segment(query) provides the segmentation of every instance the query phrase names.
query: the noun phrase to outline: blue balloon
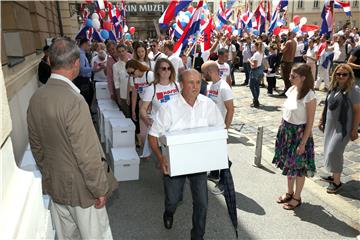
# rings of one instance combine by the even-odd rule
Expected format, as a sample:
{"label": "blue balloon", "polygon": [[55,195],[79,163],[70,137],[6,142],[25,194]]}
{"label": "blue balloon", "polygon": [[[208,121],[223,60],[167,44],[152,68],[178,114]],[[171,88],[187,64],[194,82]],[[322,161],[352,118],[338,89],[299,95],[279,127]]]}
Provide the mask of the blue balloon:
{"label": "blue balloon", "polygon": [[106,30],[104,29],[100,31],[100,34],[103,39],[107,40],[109,37],[109,32]]}
{"label": "blue balloon", "polygon": [[131,39],[131,34],[130,33],[126,33],[125,36],[126,39],[129,40]]}
{"label": "blue balloon", "polygon": [[201,15],[201,19],[204,19],[205,18],[205,14],[203,12]]}
{"label": "blue balloon", "polygon": [[256,35],[260,34],[259,33],[258,30],[254,29],[256,30],[253,30],[253,34]]}
{"label": "blue balloon", "polygon": [[186,10],[185,15],[187,15],[190,19],[192,16],[191,12],[187,11]]}
{"label": "blue balloon", "polygon": [[92,28],[92,20],[91,19],[87,19],[86,24],[86,26],[90,28],[91,26]]}
{"label": "blue balloon", "polygon": [[299,31],[299,27],[298,26],[294,28],[293,31],[295,33],[297,33]]}
{"label": "blue balloon", "polygon": [[208,9],[208,5],[206,4],[204,4],[203,7],[204,10],[207,10]]}
{"label": "blue balloon", "polygon": [[184,28],[185,28],[187,24],[186,22],[182,21],[180,23],[183,29]]}
{"label": "blue balloon", "polygon": [[175,22],[172,26],[173,28],[174,29],[175,29],[177,25]]}

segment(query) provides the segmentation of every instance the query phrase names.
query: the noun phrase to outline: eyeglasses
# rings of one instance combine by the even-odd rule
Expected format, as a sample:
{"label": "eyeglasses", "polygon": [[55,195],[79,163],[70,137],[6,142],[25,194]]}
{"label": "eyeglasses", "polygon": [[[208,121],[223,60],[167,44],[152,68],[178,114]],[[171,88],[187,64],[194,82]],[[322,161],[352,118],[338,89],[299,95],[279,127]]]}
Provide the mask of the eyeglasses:
{"label": "eyeglasses", "polygon": [[167,71],[165,70],[171,71],[171,68],[169,67],[162,67],[160,69],[163,71]]}
{"label": "eyeglasses", "polygon": [[127,72],[128,75],[130,76],[134,75],[135,71],[135,70],[131,72]]}
{"label": "eyeglasses", "polygon": [[349,73],[339,73],[339,72],[335,74],[337,77],[348,77],[349,75]]}

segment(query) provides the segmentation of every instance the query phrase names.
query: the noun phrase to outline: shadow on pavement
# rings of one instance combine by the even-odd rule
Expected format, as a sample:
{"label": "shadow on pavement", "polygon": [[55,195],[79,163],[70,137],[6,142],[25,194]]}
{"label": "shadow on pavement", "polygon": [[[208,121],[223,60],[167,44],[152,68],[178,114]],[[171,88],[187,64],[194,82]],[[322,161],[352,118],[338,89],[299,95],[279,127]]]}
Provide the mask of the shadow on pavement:
{"label": "shadow on pavement", "polygon": [[269,112],[281,111],[281,107],[277,106],[270,106],[264,105],[260,105],[259,109]]}
{"label": "shadow on pavement", "polygon": [[246,137],[236,137],[229,134],[228,135],[228,144],[240,143],[246,146],[254,146],[254,144],[250,143],[248,138]]}
{"label": "shadow on pavement", "polygon": [[356,237],[360,232],[348,225],[344,222],[338,219],[326,211],[323,206],[317,205],[313,205],[309,203],[304,203],[299,207],[294,210],[295,216],[299,217],[303,221],[307,222],[312,223],[325,229],[328,231],[335,232],[345,237]]}
{"label": "shadow on pavement", "polygon": [[339,190],[338,194],[342,196],[356,200],[360,200],[360,181],[352,180],[348,182],[342,185],[344,186]]}
{"label": "shadow on pavement", "polygon": [[260,206],[257,202],[250,198],[238,192],[236,192],[236,196],[237,208],[244,211],[258,215],[264,215],[266,214],[265,211],[262,206]]}
{"label": "shadow on pavement", "polygon": [[253,166],[255,167],[265,171],[272,174],[275,174],[275,172],[262,165],[260,166]]}

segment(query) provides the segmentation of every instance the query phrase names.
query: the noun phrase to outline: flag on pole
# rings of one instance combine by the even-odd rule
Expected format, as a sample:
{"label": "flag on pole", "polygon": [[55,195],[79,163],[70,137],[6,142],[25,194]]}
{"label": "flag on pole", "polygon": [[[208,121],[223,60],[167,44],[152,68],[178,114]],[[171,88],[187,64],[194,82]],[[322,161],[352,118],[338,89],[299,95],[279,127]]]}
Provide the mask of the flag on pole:
{"label": "flag on pole", "polygon": [[334,0],[334,8],[342,8],[347,16],[351,16],[351,14],[350,1],[348,0],[347,1],[341,0]]}
{"label": "flag on pole", "polygon": [[324,6],[321,14],[322,22],[320,33],[321,34],[329,34],[332,32],[333,22],[333,7],[334,1],[332,0],[325,0]]}
{"label": "flag on pole", "polygon": [[99,9],[105,9],[105,5],[104,0],[96,0],[95,3],[95,4],[98,10]]}
{"label": "flag on pole", "polygon": [[159,23],[160,27],[164,29],[168,27],[174,17],[176,17],[179,12],[183,9],[187,7],[192,1],[193,0],[171,0],[168,7],[167,8],[159,19]]}

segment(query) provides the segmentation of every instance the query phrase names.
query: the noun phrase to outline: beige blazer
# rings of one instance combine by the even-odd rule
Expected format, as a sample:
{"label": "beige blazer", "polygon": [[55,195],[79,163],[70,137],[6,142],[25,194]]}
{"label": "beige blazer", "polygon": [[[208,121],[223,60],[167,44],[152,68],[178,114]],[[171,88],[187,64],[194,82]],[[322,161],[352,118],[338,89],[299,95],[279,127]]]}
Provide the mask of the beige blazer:
{"label": "beige blazer", "polygon": [[91,206],[95,203],[95,199],[105,195],[109,196],[117,187],[117,183],[112,173],[105,160],[105,157],[91,118],[89,108],[83,96],[78,93],[67,83],[57,79],[49,79],[47,84],[38,89],[32,97],[30,101],[27,113],[27,117],[30,145],[37,164],[42,174],[43,193],[49,194],[55,203],[86,208]]}

